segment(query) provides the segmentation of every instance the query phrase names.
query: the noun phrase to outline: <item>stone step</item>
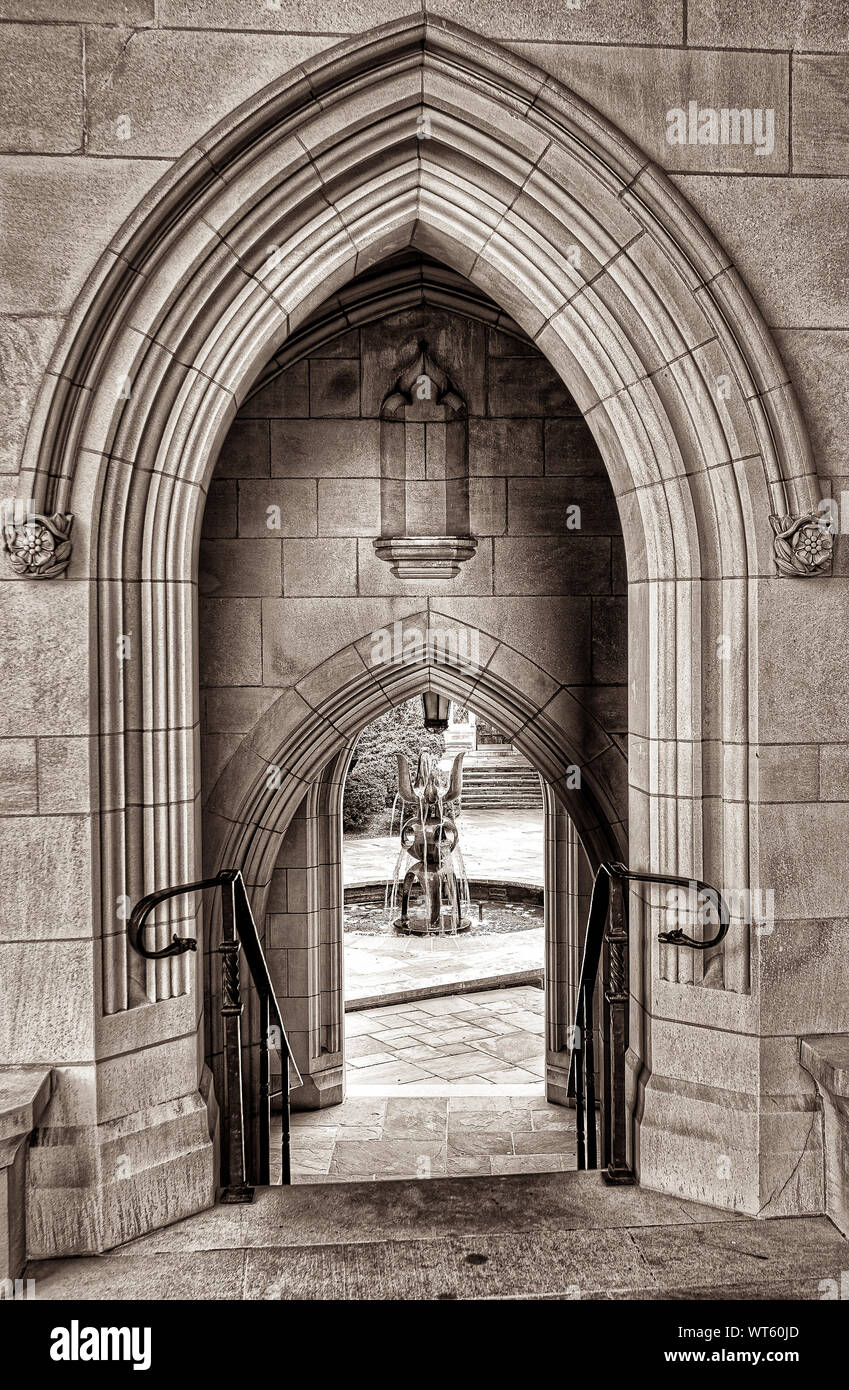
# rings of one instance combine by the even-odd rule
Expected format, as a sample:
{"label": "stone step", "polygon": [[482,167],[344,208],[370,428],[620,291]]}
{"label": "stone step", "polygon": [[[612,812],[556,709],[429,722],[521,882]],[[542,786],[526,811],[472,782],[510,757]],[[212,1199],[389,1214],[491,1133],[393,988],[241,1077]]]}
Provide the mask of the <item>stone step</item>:
{"label": "stone step", "polygon": [[471,796],[486,799],[501,800],[506,795],[521,796],[532,801],[541,800],[541,793],[538,783],[536,787],[523,787],[507,786],[498,788],[484,787],[470,787],[465,789],[461,796],[461,801],[466,805]]}
{"label": "stone step", "polygon": [[467,752],[464,759],[464,767],[473,766],[497,768],[504,767],[520,767],[533,770],[533,765],[524,756],[516,754],[504,755],[497,757]]}
{"label": "stone step", "polygon": [[540,788],[540,780],[537,774],[530,770],[518,769],[507,771],[472,770],[463,777],[463,793],[467,794],[473,791],[497,794],[508,792],[538,793]]}
{"label": "stone step", "polygon": [[539,776],[526,760],[511,758],[509,762],[505,759],[478,762],[464,770],[461,806],[467,810],[524,809],[535,808],[541,805],[541,786]]}
{"label": "stone step", "polygon": [[250,1206],[218,1206],[98,1257],[33,1262],[27,1269],[43,1299],[87,1300],[160,1296],[175,1299],[339,1299],[634,1298],[657,1299],[743,1296],[757,1300],[817,1296],[819,1281],[846,1267],[847,1244],[826,1217],[755,1219],[639,1188],[606,1186],[599,1173],[566,1172],[504,1176],[342,1183],[313,1182],[258,1190]]}
{"label": "stone step", "polygon": [[519,799],[531,804],[541,803],[541,792],[539,788],[526,788],[506,787],[495,790],[487,788],[468,788],[461,797],[461,804],[468,806],[473,799],[495,804],[500,804],[507,800]]}
{"label": "stone step", "polygon": [[462,796],[461,807],[467,810],[491,807],[495,808],[516,805],[532,807],[542,804],[540,793],[530,794],[505,791],[501,793],[489,795],[483,794],[477,795],[472,793]]}
{"label": "stone step", "polygon": [[533,773],[530,777],[521,772],[500,774],[474,773],[464,776],[462,784],[464,788],[471,786],[494,787],[507,785],[526,786],[539,786],[539,778]]}
{"label": "stone step", "polygon": [[505,795],[518,796],[533,800],[538,800],[542,797],[539,785],[534,786],[508,785],[496,788],[488,786],[471,786],[464,789],[460,799],[465,803],[473,796],[485,799],[501,800]]}
{"label": "stone step", "polygon": [[469,795],[473,794],[477,795],[498,797],[506,793],[510,793],[539,798],[541,794],[539,782],[535,784],[516,784],[508,783],[496,787],[491,784],[473,785],[464,788],[461,794],[461,799],[466,800]]}
{"label": "stone step", "polygon": [[517,767],[473,767],[464,774],[460,806],[466,810],[518,810],[536,808],[542,805],[542,790],[538,775],[527,762]]}
{"label": "stone step", "polygon": [[506,798],[497,802],[489,801],[473,801],[466,803],[464,809],[468,812],[482,811],[521,810],[537,809],[538,803],[534,801],[523,801],[516,798]]}
{"label": "stone step", "polygon": [[510,767],[506,768],[473,767],[464,770],[463,778],[464,782],[468,779],[474,779],[492,781],[508,779],[513,780],[536,780],[539,776],[533,769],[520,767],[514,768]]}

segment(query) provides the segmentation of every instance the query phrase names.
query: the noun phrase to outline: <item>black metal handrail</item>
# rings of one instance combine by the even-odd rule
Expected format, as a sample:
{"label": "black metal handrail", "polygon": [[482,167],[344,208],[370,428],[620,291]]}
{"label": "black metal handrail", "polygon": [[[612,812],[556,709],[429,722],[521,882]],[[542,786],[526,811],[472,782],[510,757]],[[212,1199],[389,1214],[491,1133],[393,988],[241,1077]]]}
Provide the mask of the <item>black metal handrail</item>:
{"label": "black metal handrail", "polygon": [[727,906],[719,891],[707,883],[689,878],[632,871],[621,863],[611,862],[600,865],[593,883],[576,1006],[575,1022],[571,1031],[568,1094],[575,1097],[578,1169],[598,1168],[596,1112],[593,1002],[600,964],[602,968],[603,1017],[602,1036],[602,1136],[604,1176],[609,1183],[626,1184],[636,1180],[628,1158],[629,1141],[625,1075],[629,1022],[629,928],[627,895],[622,886],[629,882],[685,887],[715,900],[719,927],[714,937],[700,942],[678,928],[658,935],[661,942],[705,950],[719,944],[728,932],[730,920]]}
{"label": "black metal handrail", "polygon": [[[244,1007],[241,997],[240,952],[244,954],[259,1001],[260,1061],[259,1082],[259,1135],[257,1185],[267,1185],[270,1179],[271,1100],[282,1096],[282,1182],[291,1184],[290,1117],[290,1067],[299,1085],[303,1083],[293,1056],[240,870],[222,870],[218,874],[196,882],[158,890],[140,899],[131,912],[127,927],[130,946],[146,960],[159,960],[197,949],[197,938],[174,936],[167,947],[151,951],[143,944],[141,935],[147,917],[159,904],[172,897],[211,888],[220,889],[222,897],[222,935],[217,951],[222,961],[222,1014],[224,1037],[224,1076],[222,1110],[225,1131],[222,1152],[222,1202],[251,1202],[255,1186],[247,1180],[245,1145],[245,1105],[242,1069],[241,1019]],[[285,1083],[279,1091],[270,1090],[270,1049],[278,1050],[285,1069]]]}

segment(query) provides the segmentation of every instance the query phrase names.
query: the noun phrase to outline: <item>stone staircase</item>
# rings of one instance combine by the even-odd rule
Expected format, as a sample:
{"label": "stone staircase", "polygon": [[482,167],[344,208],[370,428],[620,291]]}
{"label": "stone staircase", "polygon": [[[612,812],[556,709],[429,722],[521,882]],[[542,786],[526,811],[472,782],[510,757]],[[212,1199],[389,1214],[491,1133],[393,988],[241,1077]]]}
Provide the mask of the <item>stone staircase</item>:
{"label": "stone staircase", "polygon": [[463,788],[461,805],[463,810],[542,808],[541,786],[539,776],[527,760],[508,745],[496,745],[465,754],[463,772]]}

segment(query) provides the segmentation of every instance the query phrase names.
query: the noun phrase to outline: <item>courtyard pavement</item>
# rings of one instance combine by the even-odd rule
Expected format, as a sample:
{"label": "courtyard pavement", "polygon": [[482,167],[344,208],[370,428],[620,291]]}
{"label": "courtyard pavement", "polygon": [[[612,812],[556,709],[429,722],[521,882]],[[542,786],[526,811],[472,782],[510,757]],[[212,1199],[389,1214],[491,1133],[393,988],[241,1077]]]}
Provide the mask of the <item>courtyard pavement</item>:
{"label": "courtyard pavement", "polygon": [[526,985],[477,993],[437,997],[354,1012],[346,1016],[346,1059],[349,1087],[373,1087],[450,1086],[533,1085],[540,1082],[544,1073],[544,995],[541,989]]}
{"label": "courtyard pavement", "polygon": [[544,1096],[543,992],[538,988],[520,987],[430,999],[351,1013],[346,1018],[347,1099],[341,1105],[292,1115],[292,1163],[295,1182],[345,1181],[446,1176],[488,1176],[524,1172],[559,1171],[575,1167],[575,1111],[548,1103]]}
{"label": "courtyard pavement", "polygon": [[[457,821],[460,833],[460,843],[468,877],[543,885],[544,851],[543,847],[544,815],[541,809],[470,810],[462,812]],[[344,885],[385,882],[392,875],[399,848],[398,834],[391,836],[345,837],[343,847]]]}
{"label": "courtyard pavement", "polygon": [[464,1095],[460,1086],[458,1093],[439,1096],[361,1096],[354,1093],[340,1106],[293,1116],[292,1149],[294,1183],[430,1178],[445,1176],[485,1176],[567,1170],[577,1167],[574,1111],[547,1103],[542,1095]]}
{"label": "courtyard pavement", "polygon": [[396,994],[444,988],[450,983],[490,982],[499,978],[538,972],[541,978],[544,966],[544,929],[540,926],[519,931],[495,934],[421,937],[396,935],[390,928],[382,935],[346,931],[344,936],[345,970],[345,998],[348,1005],[363,1000],[375,1000]]}

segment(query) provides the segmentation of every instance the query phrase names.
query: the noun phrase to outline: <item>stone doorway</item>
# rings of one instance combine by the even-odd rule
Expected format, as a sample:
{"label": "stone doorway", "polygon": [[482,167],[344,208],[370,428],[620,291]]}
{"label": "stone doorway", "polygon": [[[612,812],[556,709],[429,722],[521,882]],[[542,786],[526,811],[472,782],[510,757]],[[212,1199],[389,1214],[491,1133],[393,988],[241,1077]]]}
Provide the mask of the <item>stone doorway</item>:
{"label": "stone doorway", "polygon": [[[558,1171],[574,1165],[574,1117],[563,1105],[568,1062],[567,1033],[574,1011],[574,994],[588,900],[589,866],[572,825],[548,786],[536,824],[545,894],[543,928],[535,930],[536,970],[528,972],[528,951],[515,985],[453,995],[439,986],[440,971],[403,991],[404,1002],[394,1002],[388,989],[378,998],[358,999],[370,1007],[345,1010],[341,809],[342,782],[337,763],[326,768],[323,784],[295,813],[272,878],[267,922],[268,954],[286,1017],[296,1017],[304,999],[288,995],[304,956],[303,941],[312,939],[314,975],[299,987],[309,990],[305,1015],[313,1025],[306,1037],[293,1035],[305,1087],[293,1095],[293,1161],[296,1180],[487,1175],[513,1171]],[[467,984],[481,968],[480,938],[456,938]],[[378,1060],[370,1066],[362,1054],[365,1045]],[[422,1051],[416,1064],[410,1061],[409,1048]],[[526,868],[527,851],[516,862]],[[313,902],[312,914],[299,910]]]}
{"label": "stone doorway", "polygon": [[[786,702],[786,631],[810,625],[795,581],[777,573],[771,520],[816,514],[820,493],[805,426],[773,339],[733,264],[684,195],[615,128],[549,75],[480,36],[418,15],[351,40],[258,95],[173,166],[105,251],[70,314],[33,413],[19,489],[41,516],[75,518],[66,584],[10,586],[38,642],[33,671],[61,650],[84,690],[84,770],[99,799],[80,831],[92,860],[93,903],[79,976],[84,1038],[64,1022],[53,1060],[68,1063],[46,1130],[49,1143],[87,1145],[97,1157],[75,1188],[36,1181],[32,1205],[45,1249],[111,1243],[119,1209],[151,1224],[202,1204],[213,1178],[201,971],[128,962],[123,906],[162,884],[196,881],[202,861],[242,865],[261,914],[286,829],[315,780],[381,703],[430,681],[457,700],[477,689],[561,797],[591,859],[629,851],[633,864],[751,889],[773,874],[794,885],[780,908],[786,937],[821,929],[802,893],[831,811],[788,804],[780,822],[757,776],[760,752],[792,740],[802,706]],[[565,384],[602,456],[627,554],[630,768],[610,729],[606,704],[535,651],[500,595],[465,594],[449,617],[489,636],[492,653],[470,681],[448,661],[404,674],[396,661],[366,667],[357,646],[378,626],[439,609],[430,591],[408,606],[382,589],[364,621],[340,630],[338,594],[313,595],[323,621],[280,622],[268,581],[268,540],[255,548],[251,592],[237,594],[228,629],[234,660],[251,648],[238,695],[197,663],[197,550],[204,510],[213,525],[215,469],[223,441],[267,365],[272,377],[308,356],[304,332],[352,331],[344,294],[352,281],[408,249],[449,268],[450,284],[496,333],[515,324]],[[657,944],[658,904],[635,901],[632,1060],[642,1176],[653,1185],[754,1212],[776,1191],[808,1210],[822,1169],[799,1124],[811,1087],[788,1040],[811,1025],[828,1034],[844,1026],[838,1002],[803,1012],[820,991],[808,951],[795,964],[804,989],[785,989],[786,972],[742,920],[703,973],[691,955]],[[115,1086],[130,1153],[125,1171],[101,1180],[116,1121],[103,1083],[121,1064],[134,1084]],[[285,648],[302,647],[307,629],[315,656],[272,695],[262,682]],[[156,923],[157,943],[199,927],[200,901]],[[77,1126],[67,1129],[70,1076],[82,1057],[89,1087]],[[417,273],[414,302],[445,302],[437,272]],[[454,535],[459,587],[485,562]],[[323,497],[329,515],[368,495],[348,485]],[[315,1021],[304,996],[294,996],[296,1030],[308,1041]],[[567,783],[572,762],[587,770],[591,795],[579,799]],[[510,531],[489,535],[517,580],[529,567],[509,561]],[[199,686],[209,770],[201,786]],[[734,1183],[717,1172],[716,1153],[734,1157]],[[161,1083],[149,1079],[152,1048],[162,1048]],[[132,633],[134,660],[116,661],[116,648]],[[331,361],[315,373],[317,390],[340,369]],[[400,288],[375,293],[383,317]],[[363,559],[397,579],[366,544]],[[790,547],[793,574],[813,573]],[[147,1161],[155,1135],[157,1191]],[[809,1187],[784,1180],[801,1165]],[[717,659],[721,637],[735,660]],[[268,787],[270,764],[286,775]],[[181,1179],[191,1147],[193,1178]]]}
{"label": "stone doorway", "polygon": [[[329,762],[294,809],[273,869],[267,899],[266,950],[305,1085],[292,1096],[298,1110],[337,1105],[345,1096],[345,1014],[343,936],[344,905],[342,799],[351,746]],[[499,957],[513,973],[516,985],[540,987],[545,977],[544,1031],[545,1067],[538,1075],[545,1080],[544,1092],[553,1103],[564,1101],[568,1051],[568,1029],[572,1020],[583,924],[586,920],[591,866],[572,820],[555,793],[553,780],[545,779],[541,810],[532,829],[540,838],[535,871],[538,884],[488,884],[483,878],[471,882],[477,897],[497,898],[499,886],[515,900],[520,891],[539,895],[544,887],[542,927],[534,930],[539,956],[531,970],[530,957],[501,947]],[[460,984],[488,990],[508,981],[500,967],[490,964],[496,953],[484,937],[469,935],[457,937],[449,953]],[[405,982],[404,994],[431,996],[439,990],[439,976],[426,965]],[[373,1008],[400,1006],[375,986],[365,995],[362,973],[354,1002]],[[526,872],[531,857],[526,849],[515,856],[516,870]],[[446,672],[432,671],[429,679],[450,690]],[[373,855],[357,855],[369,879]],[[428,1079],[411,1073],[395,1078],[401,1084]],[[381,1072],[380,1082],[392,1080]],[[391,848],[380,842],[383,854]]]}
{"label": "stone doorway", "polygon": [[[298,1111],[337,1105],[345,1095],[340,799],[356,738],[375,717],[426,691],[448,698],[500,741],[470,758],[509,764],[516,791],[542,811],[539,878],[546,885],[545,928],[538,966],[549,980],[538,1052],[538,1095],[554,1104],[564,1098],[567,1044],[590,862],[627,853],[625,764],[627,641],[624,546],[614,496],[599,452],[572,396],[526,335],[462,277],[428,256],[410,250],[387,259],[345,287],[344,315],[361,326],[340,331],[333,304],[320,305],[281,360],[268,365],[228,431],[211,484],[199,560],[205,839],[209,856],[245,863],[257,916],[265,916],[267,952],[305,1085],[291,1098]],[[446,467],[469,502],[470,553],[433,577],[421,557],[439,538],[407,534],[427,517],[431,485],[439,492]],[[412,355],[423,389],[461,402],[462,435],[448,445],[432,399],[418,410],[407,364]],[[231,807],[246,795],[259,797],[247,838],[233,827]],[[384,562],[389,543],[406,550],[396,571]],[[404,518],[405,535],[387,538],[387,517]],[[213,1060],[218,1054],[213,1009],[206,1044]],[[396,398],[408,402],[403,423],[394,418]],[[356,639],[340,649],[339,633],[347,628]],[[415,359],[415,344],[426,341],[429,353]],[[485,777],[475,794],[487,808]],[[421,541],[412,574],[411,543]]]}

